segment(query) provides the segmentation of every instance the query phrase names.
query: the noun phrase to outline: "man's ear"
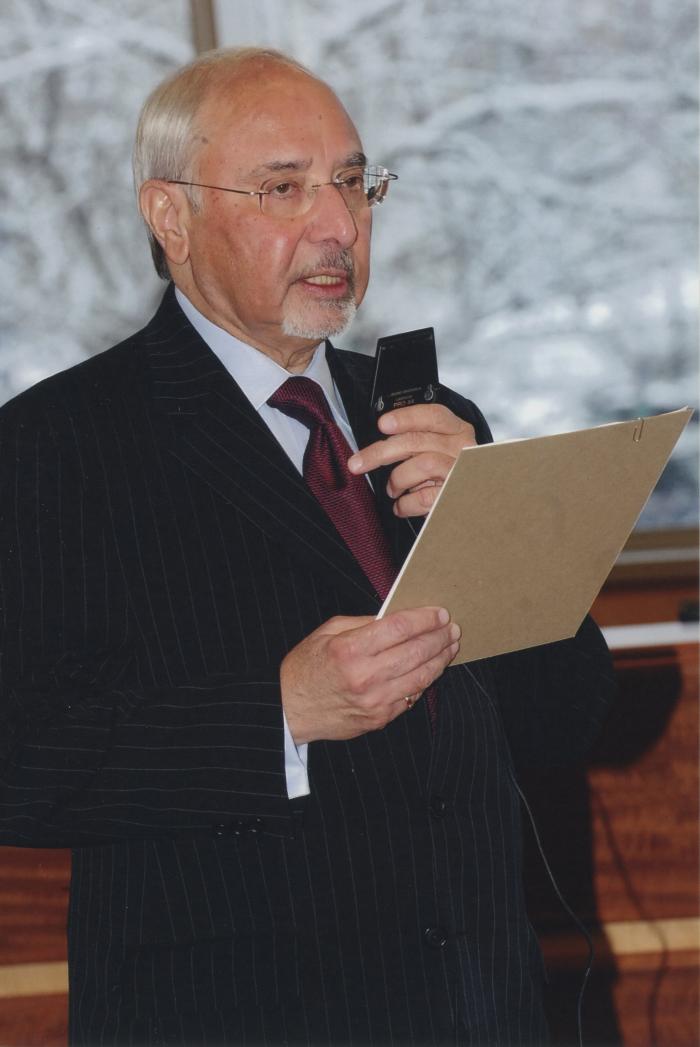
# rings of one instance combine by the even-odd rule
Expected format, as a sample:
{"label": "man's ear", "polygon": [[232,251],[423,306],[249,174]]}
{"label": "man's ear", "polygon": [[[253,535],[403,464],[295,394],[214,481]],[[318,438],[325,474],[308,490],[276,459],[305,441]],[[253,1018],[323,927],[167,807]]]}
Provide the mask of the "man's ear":
{"label": "man's ear", "polygon": [[142,183],[139,193],[139,206],[143,217],[155,238],[161,246],[168,261],[176,265],[181,265],[186,262],[189,256],[189,242],[187,220],[190,210],[189,204],[181,187],[155,178]]}

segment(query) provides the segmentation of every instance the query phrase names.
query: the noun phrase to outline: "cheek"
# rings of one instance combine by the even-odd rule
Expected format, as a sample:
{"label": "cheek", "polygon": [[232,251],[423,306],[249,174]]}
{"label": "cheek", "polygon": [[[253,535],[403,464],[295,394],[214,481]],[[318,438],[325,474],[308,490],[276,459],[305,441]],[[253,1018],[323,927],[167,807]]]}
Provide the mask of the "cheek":
{"label": "cheek", "polygon": [[236,260],[237,267],[246,279],[253,278],[259,287],[278,288],[281,296],[285,293],[289,282],[293,275],[294,257],[299,237],[293,237],[284,231],[271,229],[268,224],[251,222],[249,227],[239,231],[239,238],[230,244]]}
{"label": "cheek", "polygon": [[358,306],[364,295],[368,284],[370,268],[370,250],[371,212],[367,217],[365,224],[358,231],[358,237],[354,249],[354,254],[356,273],[356,299]]}

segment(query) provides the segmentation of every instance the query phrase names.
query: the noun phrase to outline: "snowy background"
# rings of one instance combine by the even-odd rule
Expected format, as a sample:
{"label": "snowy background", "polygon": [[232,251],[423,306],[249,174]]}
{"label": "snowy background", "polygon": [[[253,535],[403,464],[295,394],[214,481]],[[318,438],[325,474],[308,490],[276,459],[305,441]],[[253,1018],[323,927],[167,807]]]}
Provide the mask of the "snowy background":
{"label": "snowy background", "polygon": [[[422,0],[240,0],[213,2],[219,44],[270,43],[292,52],[331,82],[346,103],[373,158],[401,175],[376,218],[372,285],[357,320],[340,344],[372,353],[379,335],[433,324],[436,330],[442,380],[479,402],[498,438],[554,432],[678,407],[697,400],[697,13],[695,0]],[[148,89],[194,52],[187,0],[5,0],[0,8],[1,222],[0,403],[35,381],[125,337],[148,318],[161,292],[134,207],[128,158],[138,109]],[[679,446],[641,522],[645,527],[683,525],[696,522],[697,420]]]}

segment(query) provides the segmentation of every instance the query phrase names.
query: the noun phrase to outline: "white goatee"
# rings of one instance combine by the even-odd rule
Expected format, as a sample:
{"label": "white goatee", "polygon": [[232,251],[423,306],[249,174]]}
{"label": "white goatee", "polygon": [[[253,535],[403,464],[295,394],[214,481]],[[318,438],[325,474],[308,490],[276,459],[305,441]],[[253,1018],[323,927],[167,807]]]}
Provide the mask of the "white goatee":
{"label": "white goatee", "polygon": [[[320,340],[340,334],[353,321],[356,311],[356,305],[353,299],[318,302],[306,308],[302,308],[285,310],[283,317],[282,330],[285,335],[307,339],[315,339]],[[329,314],[325,317],[321,318],[318,314],[321,307]]]}

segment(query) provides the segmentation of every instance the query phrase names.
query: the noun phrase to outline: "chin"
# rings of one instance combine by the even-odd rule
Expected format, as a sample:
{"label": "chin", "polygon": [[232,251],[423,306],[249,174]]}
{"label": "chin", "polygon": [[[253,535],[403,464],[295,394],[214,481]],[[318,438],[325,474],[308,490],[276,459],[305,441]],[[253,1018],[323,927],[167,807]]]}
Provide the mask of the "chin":
{"label": "chin", "polygon": [[326,338],[337,335],[347,328],[354,318],[356,311],[356,305],[354,299],[345,301],[329,303],[328,307],[321,307],[317,303],[312,307],[291,310],[283,316],[282,330],[285,335],[294,337],[320,341]]}

